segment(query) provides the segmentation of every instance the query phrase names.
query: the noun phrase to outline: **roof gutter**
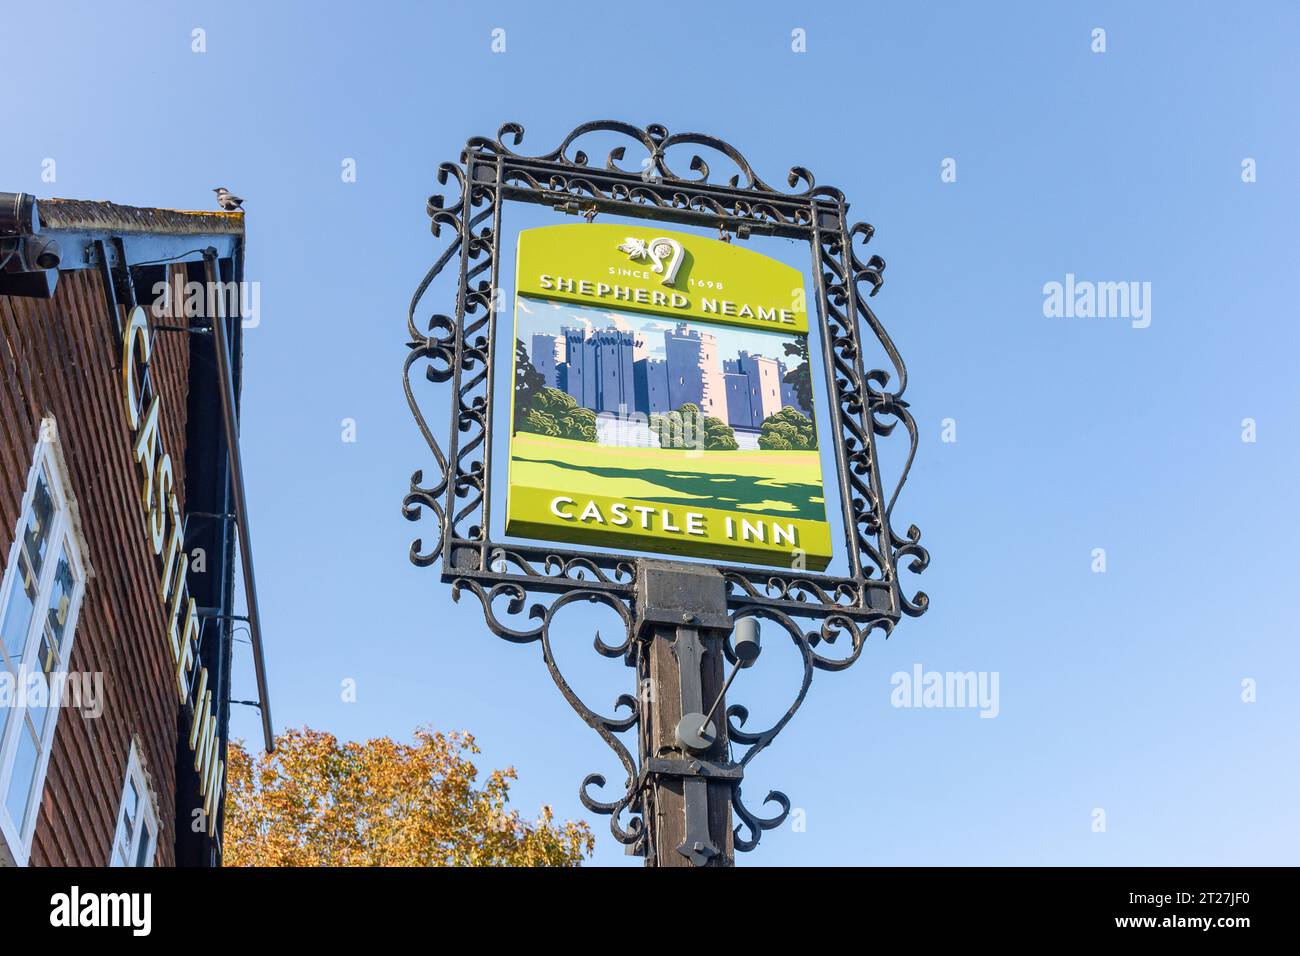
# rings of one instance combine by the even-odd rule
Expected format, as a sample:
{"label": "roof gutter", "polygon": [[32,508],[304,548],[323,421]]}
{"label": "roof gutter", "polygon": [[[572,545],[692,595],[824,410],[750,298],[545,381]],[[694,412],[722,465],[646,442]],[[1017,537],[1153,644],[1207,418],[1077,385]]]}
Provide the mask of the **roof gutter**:
{"label": "roof gutter", "polygon": [[[223,425],[229,459],[235,516],[239,542],[245,596],[266,752],[274,751],[274,736],[260,620],[260,613],[255,578],[239,438],[229,338],[226,325],[225,296],[218,295],[216,314],[211,319]],[[205,279],[211,289],[222,281],[216,249],[209,248],[203,252]]]}

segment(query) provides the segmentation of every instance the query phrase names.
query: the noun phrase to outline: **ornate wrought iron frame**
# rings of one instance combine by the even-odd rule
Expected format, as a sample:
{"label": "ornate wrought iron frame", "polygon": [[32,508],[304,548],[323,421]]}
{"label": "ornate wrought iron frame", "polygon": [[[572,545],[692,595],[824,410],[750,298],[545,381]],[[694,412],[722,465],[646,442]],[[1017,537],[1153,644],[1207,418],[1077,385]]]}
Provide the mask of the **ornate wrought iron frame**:
{"label": "ornate wrought iron frame", "polygon": [[[623,660],[640,674],[644,662],[636,639],[638,557],[494,541],[490,532],[495,370],[502,209],[507,200],[534,203],[592,216],[603,213],[715,228],[736,236],[771,235],[806,240],[811,249],[813,285],[849,565],[848,576],[723,565],[731,616],[768,618],[787,631],[803,659],[804,675],[797,697],[776,725],[760,733],[744,731],[747,709],[736,703],[726,708],[729,739],[747,748],[734,766],[735,849],[752,850],[762,832],[784,821],[790,801],[777,791],[767,794],[781,812],[763,820],[739,801],[742,771],[786,725],[805,698],[814,670],[843,670],[857,659],[872,629],[890,633],[901,617],[924,614],[929,598],[919,591],[909,597],[899,584],[899,569],[920,574],[930,562],[915,524],[900,536],[892,527],[893,511],[917,451],[918,431],[904,399],[908,373],[897,349],[866,301],[881,289],[885,264],[878,255],[858,256],[875,231],[867,222],[849,223],[848,203],[840,189],[817,185],[808,169],[794,166],[788,175],[789,194],[761,181],[740,151],[716,137],[607,120],[581,124],[552,152],[533,157],[514,152],[524,134],[519,124],[504,124],[494,138],[471,137],[458,162],[439,165],[437,181],[460,188],[454,200],[432,195],[427,205],[435,238],[448,228],[453,235],[415,291],[408,313],[409,352],[403,370],[405,395],[437,466],[433,481],[426,484],[423,470],[414,472],[402,506],[405,517],[418,522],[427,507],[438,524],[429,549],[416,538],[409,556],[421,568],[438,563],[455,599],[466,589],[481,601],[490,630],[511,642],[540,643],[550,675],[571,706],[610,746],[628,774],[620,797],[604,802],[588,793],[606,779],[591,773],[579,793],[587,809],[611,815],[611,833],[635,850],[645,845],[644,802],[648,758],[642,733],[635,758],[617,735],[639,726],[641,701],[622,694],[614,706],[630,714],[611,718],[587,707],[563,677],[552,654],[550,628],[557,611],[576,600],[594,601],[612,608],[626,624],[625,640],[610,645],[596,635],[596,651]],[[427,422],[411,384],[412,368],[423,362],[428,382],[450,383],[453,398],[445,451]],[[460,261],[453,315],[434,313],[422,332],[416,321],[426,291],[453,259]],[[592,166],[577,141],[596,132],[621,135],[647,153],[638,170],[625,169],[626,145],[611,149],[603,167]],[[892,482],[882,477],[875,440],[890,436],[901,422],[910,440],[905,462]],[[725,183],[711,183],[709,166],[696,147],[721,153],[740,170]],[[842,657],[823,656],[816,648],[847,633],[851,639]],[[691,148],[690,177],[677,174],[667,156]],[[888,360],[870,367],[863,352],[870,345]],[[518,627],[498,615],[503,598],[506,617],[525,616]],[[531,595],[552,599],[528,604]]]}

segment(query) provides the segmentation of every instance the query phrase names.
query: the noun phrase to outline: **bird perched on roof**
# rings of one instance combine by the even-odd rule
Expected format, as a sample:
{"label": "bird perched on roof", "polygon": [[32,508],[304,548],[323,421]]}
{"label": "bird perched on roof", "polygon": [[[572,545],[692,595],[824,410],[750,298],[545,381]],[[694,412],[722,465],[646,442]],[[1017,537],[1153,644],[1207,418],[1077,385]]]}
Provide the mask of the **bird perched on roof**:
{"label": "bird perched on roof", "polygon": [[217,195],[217,200],[218,204],[223,210],[228,211],[242,210],[242,198],[232,195],[226,187],[218,187],[213,190]]}

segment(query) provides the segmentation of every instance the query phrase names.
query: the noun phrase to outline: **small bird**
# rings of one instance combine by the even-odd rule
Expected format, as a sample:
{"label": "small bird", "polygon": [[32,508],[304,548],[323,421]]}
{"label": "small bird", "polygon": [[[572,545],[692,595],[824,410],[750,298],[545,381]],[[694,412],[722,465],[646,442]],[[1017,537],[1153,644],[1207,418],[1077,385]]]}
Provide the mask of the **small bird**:
{"label": "small bird", "polygon": [[217,195],[217,201],[219,205],[223,210],[228,211],[242,210],[243,199],[230,193],[226,187],[218,187],[213,190]]}

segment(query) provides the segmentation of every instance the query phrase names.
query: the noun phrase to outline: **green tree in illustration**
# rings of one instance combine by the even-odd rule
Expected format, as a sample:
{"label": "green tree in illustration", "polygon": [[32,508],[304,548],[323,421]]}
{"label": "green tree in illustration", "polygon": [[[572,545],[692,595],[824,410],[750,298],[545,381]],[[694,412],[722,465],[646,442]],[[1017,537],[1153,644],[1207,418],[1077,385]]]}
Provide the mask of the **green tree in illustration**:
{"label": "green tree in illustration", "polygon": [[802,363],[786,371],[783,381],[792,386],[797,402],[802,409],[811,412],[812,408],[812,387],[810,370],[808,336],[797,336],[797,342],[783,342],[783,350],[787,356],[800,358]]}
{"label": "green tree in illustration", "polygon": [[711,416],[705,416],[699,406],[693,403],[685,403],[678,408],[665,413],[651,413],[649,421],[651,429],[658,435],[660,448],[667,449],[735,450],[739,447],[732,428],[722,420]]}
{"label": "green tree in illustration", "polygon": [[597,442],[596,416],[593,411],[580,407],[575,399],[565,392],[547,385],[545,378],[532,363],[526,347],[522,341],[517,338],[515,362],[515,430],[566,439]]}
{"label": "green tree in illustration", "polygon": [[530,404],[516,413],[516,428],[520,431],[593,443],[597,441],[596,413],[580,406],[570,394],[543,384],[532,396]]}
{"label": "green tree in illustration", "polygon": [[514,404],[517,429],[521,427],[519,423],[521,418],[525,418],[529,409],[533,407],[535,396],[546,387],[545,377],[533,365],[526,347],[521,339],[516,339]]}
{"label": "green tree in illustration", "polygon": [[772,451],[801,450],[812,450],[817,448],[816,435],[812,420],[791,407],[787,406],[765,419],[761,426],[759,445],[761,449]]}
{"label": "green tree in illustration", "polygon": [[691,403],[686,403],[678,408],[664,413],[651,413],[649,420],[650,427],[658,437],[660,449],[683,449],[696,447],[697,424],[701,413],[699,407]]}
{"label": "green tree in illustration", "polygon": [[732,428],[720,419],[710,416],[704,418],[704,449],[709,450],[735,450],[739,447]]}

